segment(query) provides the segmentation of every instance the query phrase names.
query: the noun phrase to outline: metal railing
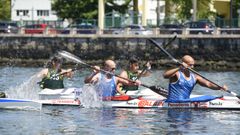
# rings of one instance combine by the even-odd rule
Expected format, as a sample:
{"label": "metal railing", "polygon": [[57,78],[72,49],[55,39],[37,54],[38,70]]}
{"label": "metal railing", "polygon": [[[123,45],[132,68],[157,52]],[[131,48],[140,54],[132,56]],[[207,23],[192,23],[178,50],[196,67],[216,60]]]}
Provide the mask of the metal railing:
{"label": "metal railing", "polygon": [[119,35],[124,36],[124,35],[145,36],[156,36],[169,34],[186,35],[206,35],[204,34],[213,35],[240,35],[240,28],[220,28],[196,29],[187,28],[179,29],[167,29],[153,28],[146,30],[133,30],[126,28],[128,29],[102,29],[104,30],[96,29],[83,29],[69,28],[65,29],[61,28],[54,28],[56,29],[50,28],[42,29],[41,28],[42,32],[36,32],[35,34],[34,29],[31,34],[31,32],[27,34],[26,33],[27,28],[21,27],[20,27],[17,32],[13,33],[9,32],[3,33],[5,32],[1,32],[1,34],[6,34],[25,35],[34,34],[39,35],[39,33],[42,35],[66,35],[70,36],[81,35],[106,35],[115,35],[115,36]]}

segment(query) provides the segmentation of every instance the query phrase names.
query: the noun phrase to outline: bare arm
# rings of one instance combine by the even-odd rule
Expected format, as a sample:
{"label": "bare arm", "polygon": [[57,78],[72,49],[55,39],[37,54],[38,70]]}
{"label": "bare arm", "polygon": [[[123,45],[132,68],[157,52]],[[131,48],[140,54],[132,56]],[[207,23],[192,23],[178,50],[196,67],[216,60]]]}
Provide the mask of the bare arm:
{"label": "bare arm", "polygon": [[177,75],[175,74],[178,72],[179,68],[173,68],[175,69],[171,69],[164,72],[163,77],[167,79],[172,77]]}
{"label": "bare arm", "polygon": [[38,78],[42,78],[47,76],[48,70],[46,67],[45,69],[41,70],[37,75]]}
{"label": "bare arm", "polygon": [[93,73],[86,77],[85,78],[84,83],[96,83],[98,80],[99,73],[93,72]]}
{"label": "bare arm", "polygon": [[[122,90],[123,83],[120,81],[125,81],[125,80],[119,80],[121,79],[120,77],[116,83],[117,83],[117,92],[122,95],[126,95],[125,94]],[[127,73],[126,71],[122,71],[119,76],[124,78],[128,78]],[[126,81],[125,83],[125,84],[129,82]]]}
{"label": "bare arm", "polygon": [[226,85],[225,85],[222,87],[216,85],[206,80],[200,76],[196,75],[195,74],[197,82],[197,83],[201,85],[202,86],[215,90],[222,90],[220,89],[225,90],[227,90],[228,89]]}
{"label": "bare arm", "polygon": [[151,65],[150,62],[146,62],[148,63],[146,64],[143,70],[138,70],[138,78],[142,77],[146,77],[150,75],[151,74],[150,69],[151,69]]}
{"label": "bare arm", "polygon": [[62,69],[60,74],[61,74],[65,77],[71,78],[73,75],[73,70],[71,69]]}
{"label": "bare arm", "polygon": [[[127,80],[126,79],[128,79],[128,76],[126,71],[122,71],[119,76],[122,77],[122,78],[117,77],[117,83],[120,83],[125,85],[129,85],[129,81]],[[123,78],[127,78],[125,79],[121,79]]]}
{"label": "bare arm", "polygon": [[85,77],[84,83],[93,83],[97,82],[100,74],[99,75],[100,67],[98,66],[94,66],[95,69],[93,70],[92,74],[88,75],[90,76]]}
{"label": "bare arm", "polygon": [[144,70],[146,71],[140,70],[138,71],[138,75],[139,77],[137,78],[144,77],[150,76],[151,73],[150,70]]}
{"label": "bare arm", "polygon": [[141,85],[141,82],[138,80],[134,81],[130,81],[126,80],[128,78],[124,79],[121,79],[123,78],[116,77],[117,81],[117,83],[122,83],[124,85],[132,86],[137,85]]}
{"label": "bare arm", "polygon": [[126,95],[122,90],[122,83],[117,83],[117,92],[121,95]]}

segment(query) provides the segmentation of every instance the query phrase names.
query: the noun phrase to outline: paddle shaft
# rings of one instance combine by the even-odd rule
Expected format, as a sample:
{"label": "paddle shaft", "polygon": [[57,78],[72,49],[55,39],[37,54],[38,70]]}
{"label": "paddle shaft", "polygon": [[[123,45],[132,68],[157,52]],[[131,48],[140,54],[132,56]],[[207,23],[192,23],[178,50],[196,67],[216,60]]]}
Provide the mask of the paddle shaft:
{"label": "paddle shaft", "polygon": [[[104,73],[108,74],[112,76],[115,76],[124,80],[134,83],[135,83],[137,82],[130,79],[123,77],[120,76],[116,74],[114,74],[111,72],[101,69],[96,69],[95,67],[83,62],[81,63],[84,64],[84,65],[93,69],[98,70]],[[148,88],[149,88],[151,87],[144,84],[139,84],[142,86]]]}
{"label": "paddle shaft", "polygon": [[[169,53],[160,45],[154,40],[152,39],[148,39],[153,43],[161,50],[167,55],[175,62],[180,65],[182,65],[184,64],[180,62],[176,59]],[[222,88],[222,86],[221,86],[205,77],[196,71],[191,68],[188,67],[187,69],[192,72],[200,76],[206,80],[219,87]],[[229,90],[223,90],[239,98],[240,100],[240,96],[233,92]]]}
{"label": "paddle shaft", "polygon": [[[169,56],[167,57],[169,57],[175,62],[180,65],[182,65],[184,64],[180,62],[176,59],[169,53],[160,45],[154,40],[152,39],[148,39],[154,44],[167,55]],[[205,77],[196,71],[191,68],[188,67],[187,69],[192,72],[200,76],[206,80],[219,87],[222,88],[222,86],[221,86]],[[240,99],[240,96],[236,94],[236,93],[229,90],[223,90],[235,96]]]}
{"label": "paddle shaft", "polygon": [[68,73],[73,72],[77,70],[77,68],[73,68],[73,69],[70,70],[72,71],[68,71],[61,73],[56,74],[56,76],[60,76]]}
{"label": "paddle shaft", "polygon": [[[142,75],[147,69],[149,67],[146,66],[149,61],[148,60],[145,64],[145,67],[137,77],[135,80],[139,79]],[[159,88],[156,90],[159,90],[154,92],[158,93],[162,91],[164,91],[165,97],[166,97],[168,93],[166,89],[162,87],[158,86]],[[175,40],[177,36],[175,36],[169,40],[165,45],[164,43],[164,46],[168,46],[169,45]],[[146,86],[144,87],[148,87],[150,86]],[[154,89],[155,91],[156,89],[156,88]],[[151,89],[150,87],[149,89]]]}
{"label": "paddle shaft", "polygon": [[136,80],[140,79],[143,74],[148,68],[147,66],[146,66],[149,61],[147,61],[144,65],[145,67],[144,68],[140,73],[135,80]]}
{"label": "paddle shaft", "polygon": [[[219,87],[221,88],[223,87],[218,84],[210,80],[199,73],[193,69],[188,67],[187,69],[192,72],[200,76],[206,80]],[[235,93],[229,90],[224,90],[227,92],[233,95],[238,97],[239,96]]]}
{"label": "paddle shaft", "polygon": [[[128,81],[134,83],[136,83],[136,81],[131,80],[127,78],[122,77],[118,75],[111,73],[113,72],[106,71],[102,69],[97,69],[93,66],[86,63],[82,61],[81,60],[81,59],[74,55],[70,53],[65,51],[62,51],[57,53],[61,54],[60,55],[66,58],[73,60],[75,62],[85,65],[85,66],[93,69],[98,70],[107,74],[109,74],[113,76],[115,76]],[[165,93],[167,92],[163,90],[158,88],[154,86],[148,86],[143,84],[139,84],[142,86],[148,88],[161,95],[163,94],[161,93]],[[162,95],[164,96],[168,95],[166,94]]]}

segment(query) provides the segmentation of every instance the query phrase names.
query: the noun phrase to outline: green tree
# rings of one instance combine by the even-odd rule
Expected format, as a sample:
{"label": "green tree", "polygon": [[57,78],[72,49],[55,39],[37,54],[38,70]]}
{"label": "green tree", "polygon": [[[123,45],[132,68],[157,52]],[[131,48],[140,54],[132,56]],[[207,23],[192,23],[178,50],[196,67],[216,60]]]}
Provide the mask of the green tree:
{"label": "green tree", "polygon": [[211,19],[211,17],[215,17],[216,15],[217,14],[211,11],[210,10],[210,6],[208,5],[213,4],[212,1],[213,0],[198,0],[197,7],[198,11],[197,14],[197,18],[200,19]]}
{"label": "green tree", "polygon": [[52,8],[55,12],[56,11],[57,16],[63,19],[71,19],[74,21],[78,20],[79,18],[84,19],[96,19],[98,14],[98,0],[54,0],[52,4]]}
{"label": "green tree", "polygon": [[[190,11],[192,8],[192,0],[169,0],[172,2],[168,2],[166,9],[172,8],[174,3],[175,7],[175,10],[167,10],[166,12],[167,15],[172,14],[172,12],[178,13],[177,14],[178,19],[179,19],[183,21],[188,20],[192,17],[192,13],[191,15]],[[212,0],[197,0],[197,20],[204,19],[210,19],[211,17],[215,17],[216,13],[210,11],[210,9],[209,5],[211,4]]]}
{"label": "green tree", "polygon": [[11,18],[11,0],[0,0],[0,20],[10,20]]}

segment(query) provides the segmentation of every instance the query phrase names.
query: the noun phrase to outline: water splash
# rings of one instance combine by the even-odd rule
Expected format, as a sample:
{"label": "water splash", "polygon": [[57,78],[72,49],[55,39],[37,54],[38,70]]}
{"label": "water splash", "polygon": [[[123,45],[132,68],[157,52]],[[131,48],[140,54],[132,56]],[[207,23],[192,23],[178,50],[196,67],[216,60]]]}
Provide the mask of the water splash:
{"label": "water splash", "polygon": [[39,99],[38,93],[40,90],[40,89],[37,85],[38,80],[39,82],[39,77],[36,76],[38,75],[34,75],[32,76],[27,80],[23,83],[19,85],[14,87],[10,87],[8,91],[6,91],[7,95],[9,98],[24,99],[29,99],[34,100]]}
{"label": "water splash", "polygon": [[96,92],[95,87],[94,85],[85,85],[82,87],[82,91],[79,97],[80,101],[81,101],[81,105],[86,108],[101,108],[103,106],[101,98],[100,98],[98,93]]}

